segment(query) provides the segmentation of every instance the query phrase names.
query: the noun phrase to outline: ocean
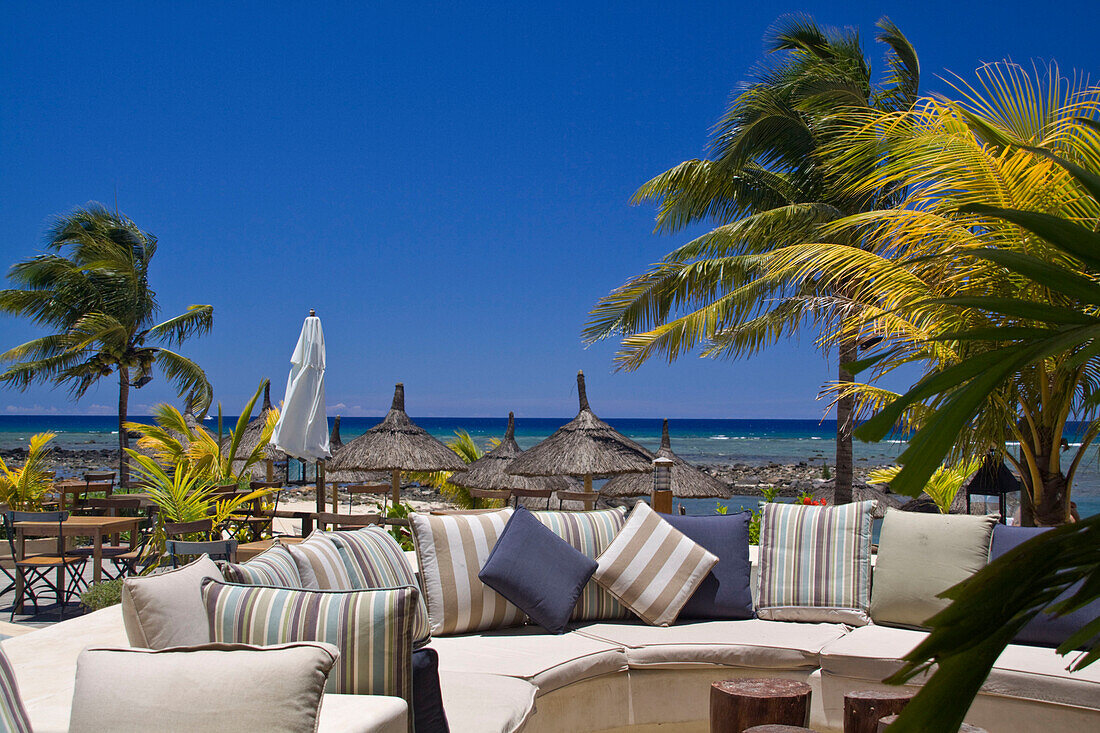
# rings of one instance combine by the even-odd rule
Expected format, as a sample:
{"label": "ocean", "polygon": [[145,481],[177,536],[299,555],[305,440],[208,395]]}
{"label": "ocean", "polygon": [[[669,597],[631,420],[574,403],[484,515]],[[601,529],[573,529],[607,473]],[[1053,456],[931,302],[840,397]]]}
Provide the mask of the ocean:
{"label": "ocean", "polygon": [[[836,421],[761,419],[670,419],[669,426],[673,450],[691,463],[765,465],[769,463],[792,464],[802,461],[834,467]],[[53,415],[24,416],[0,415],[0,450],[26,445],[31,434],[46,431],[58,433],[54,443],[58,448],[75,449],[113,448],[117,446],[117,418],[110,416],[75,416]],[[507,421],[503,418],[456,418],[414,418],[418,425],[443,441],[454,436],[455,430],[465,430],[482,445],[491,437],[503,436]],[[1083,516],[1100,513],[1100,463],[1094,449],[1078,469],[1073,496]],[[857,468],[891,464],[907,445],[902,439],[870,444],[856,441],[853,451]],[[606,422],[630,438],[655,451],[660,442],[661,420],[605,418]],[[528,448],[548,436],[571,418],[516,418],[516,439],[521,448]],[[342,417],[341,438],[346,442],[378,423],[382,417]],[[692,513],[714,513],[714,500],[697,500],[699,507],[688,501],[688,510]],[[728,502],[732,508],[755,505],[756,497],[734,497]],[[1080,426],[1073,425],[1067,440],[1074,446],[1074,433]],[[216,420],[207,420],[206,427],[216,431]],[[135,422],[150,422],[149,417],[133,416]],[[236,417],[225,419],[225,426],[235,425]]]}

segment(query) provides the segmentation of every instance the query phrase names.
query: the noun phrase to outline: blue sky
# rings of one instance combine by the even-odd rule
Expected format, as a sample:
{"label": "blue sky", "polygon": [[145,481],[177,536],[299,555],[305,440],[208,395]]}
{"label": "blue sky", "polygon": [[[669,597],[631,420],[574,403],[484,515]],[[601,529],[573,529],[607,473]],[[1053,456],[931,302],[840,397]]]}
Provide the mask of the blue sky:
{"label": "blue sky", "polygon": [[[328,348],[327,390],[331,413],[378,415],[388,407],[394,381],[405,381],[410,414],[428,416],[567,416],[575,412],[574,373],[584,368],[596,412],[611,417],[819,417],[818,389],[836,370],[813,350],[812,333],[749,361],[717,362],[688,357],[670,366],[656,362],[630,374],[612,372],[613,342],[584,349],[579,334],[594,301],[686,239],[652,235],[653,210],[627,203],[641,182],[687,158],[702,155],[709,129],[762,54],[764,33],[782,12],[810,12],[820,23],[858,26],[877,69],[882,66],[872,24],[888,14],[912,40],[921,58],[924,92],[947,89],[935,76],[949,69],[968,77],[982,61],[1056,59],[1065,71],[1097,72],[1095,35],[1100,8],[1093,0],[1043,8],[1021,3],[581,3],[195,3],[23,4],[6,8],[0,41],[0,232],[4,265],[37,252],[49,218],[91,200],[114,204],[161,240],[152,280],[167,316],[194,302],[215,305],[215,331],[184,348],[209,371],[218,398],[234,413],[265,375],[280,395],[301,321],[311,306],[322,316]],[[0,391],[0,413],[112,412],[118,388],[109,381],[74,405],[63,390]],[[172,395],[159,379],[131,397],[135,414]],[[37,335],[24,323],[0,318],[0,345],[5,348]]]}

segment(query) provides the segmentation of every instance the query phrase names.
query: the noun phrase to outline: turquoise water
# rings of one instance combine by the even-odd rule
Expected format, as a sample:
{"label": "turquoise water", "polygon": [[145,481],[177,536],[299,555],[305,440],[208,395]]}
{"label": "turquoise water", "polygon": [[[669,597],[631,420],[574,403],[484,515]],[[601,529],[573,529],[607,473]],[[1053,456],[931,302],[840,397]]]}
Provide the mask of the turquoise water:
{"label": "turquoise water", "polygon": [[[753,465],[807,461],[832,465],[835,452],[835,421],[798,420],[681,419],[669,421],[673,449],[683,458],[694,463],[742,463]],[[117,444],[117,418],[109,416],[7,416],[0,416],[0,449],[25,446],[31,434],[47,430],[58,433],[55,443],[59,447],[75,449],[114,448]],[[506,427],[506,418],[414,418],[419,425],[440,439],[451,438],[456,430],[467,430],[479,443],[502,435]],[[1090,449],[1090,454],[1083,462],[1075,480],[1074,498],[1082,515],[1100,514],[1100,467],[1095,449]],[[548,436],[571,418],[516,418],[516,440],[522,448],[528,448]],[[659,444],[661,421],[656,419],[604,419],[615,428],[646,447],[655,450]],[[905,441],[895,440],[875,444],[855,443],[854,454],[857,466],[890,464],[905,448]],[[377,423],[381,417],[342,417],[341,435],[345,442]],[[690,513],[714,513],[714,500],[698,500],[698,507],[690,501],[686,507]],[[734,499],[729,502],[733,511],[740,506],[755,506],[756,498]],[[235,425],[235,418],[226,418],[225,425]],[[212,420],[205,424],[214,431],[217,424]],[[150,419],[137,416],[132,420],[145,422]]]}

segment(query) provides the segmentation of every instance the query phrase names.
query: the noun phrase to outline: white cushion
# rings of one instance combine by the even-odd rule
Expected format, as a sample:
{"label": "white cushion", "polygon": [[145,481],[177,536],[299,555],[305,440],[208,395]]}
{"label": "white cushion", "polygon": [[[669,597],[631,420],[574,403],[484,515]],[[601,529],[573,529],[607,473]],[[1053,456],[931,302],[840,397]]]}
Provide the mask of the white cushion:
{"label": "white cushion", "polygon": [[520,729],[535,710],[535,697],[538,691],[535,686],[521,679],[499,675],[462,672],[439,672],[443,704],[450,730],[456,733],[474,732],[481,733],[512,733]]}
{"label": "white cushion", "polygon": [[203,644],[210,641],[209,624],[201,593],[202,581],[207,578],[221,579],[222,575],[216,564],[204,554],[193,562],[180,568],[145,576],[128,577],[122,582],[121,603],[126,632],[131,646],[152,649]]}
{"label": "white cushion", "polygon": [[156,650],[121,648],[84,650],[78,657],[69,733],[96,733],[107,730],[123,733],[144,733],[150,730],[187,730],[196,733],[225,731],[228,720],[246,721],[250,729],[291,733],[315,730],[327,675],[340,654],[334,646],[316,642],[299,643],[262,647],[237,644],[212,644]]}
{"label": "white cushion", "polygon": [[371,695],[351,695],[330,693],[323,696],[316,733],[408,733],[407,717],[408,711],[406,702],[402,698]]}
{"label": "white cushion", "polygon": [[775,670],[816,669],[821,649],[844,635],[845,627],[838,624],[811,624],[750,619],[746,620],[681,623],[665,628],[637,624],[609,623],[593,624],[579,628],[575,633],[625,646],[628,663],[632,668],[689,666],[702,664]]}
{"label": "white cushion", "polygon": [[626,669],[628,663],[621,645],[598,640],[572,632],[561,635],[550,635],[535,626],[450,637],[434,637],[431,645],[438,653],[440,671],[497,674],[526,680],[539,687],[539,694],[585,679]]}

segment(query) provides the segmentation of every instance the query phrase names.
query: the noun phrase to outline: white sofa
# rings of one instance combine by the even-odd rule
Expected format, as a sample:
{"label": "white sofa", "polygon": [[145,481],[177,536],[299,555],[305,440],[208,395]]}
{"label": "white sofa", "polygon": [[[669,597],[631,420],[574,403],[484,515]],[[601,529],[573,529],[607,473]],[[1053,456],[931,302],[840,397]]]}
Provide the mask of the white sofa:
{"label": "white sofa", "polygon": [[[899,661],[923,636],[923,632],[875,626],[853,629],[840,625],[749,620],[682,623],[663,628],[628,622],[584,624],[559,637],[530,626],[458,636],[433,638],[431,645],[438,653],[444,705],[453,733],[530,733],[707,731],[709,688],[712,681],[737,677],[781,677],[809,682],[812,688],[811,727],[823,733],[842,731],[843,695],[849,691],[882,687],[880,680],[897,669]],[[1100,730],[1100,663],[1075,674],[1065,670],[1072,660],[1060,657],[1051,649],[1012,645],[1002,655],[966,719],[994,733]],[[36,733],[67,730],[77,656],[87,646],[124,646],[128,644],[118,605],[3,641]],[[406,731],[406,705],[401,699],[375,696],[326,695],[322,709],[319,731]]]}

